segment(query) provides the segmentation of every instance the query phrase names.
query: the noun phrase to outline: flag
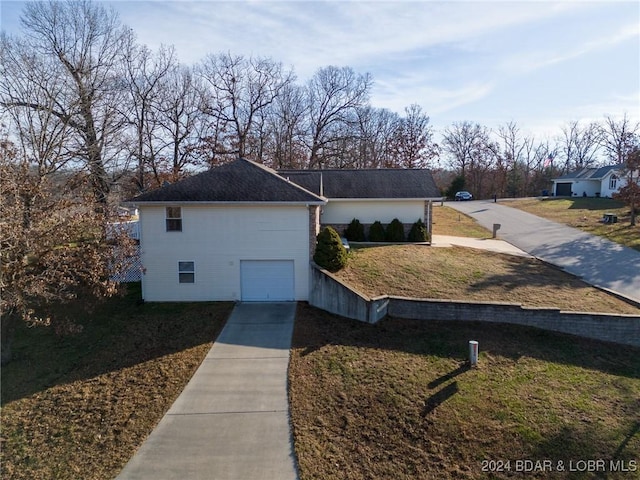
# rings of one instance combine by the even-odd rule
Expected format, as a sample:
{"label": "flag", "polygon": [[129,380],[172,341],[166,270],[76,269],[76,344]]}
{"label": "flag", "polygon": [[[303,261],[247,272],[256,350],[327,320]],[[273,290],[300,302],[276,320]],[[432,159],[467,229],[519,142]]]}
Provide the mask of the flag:
{"label": "flag", "polygon": [[550,153],[549,155],[545,161],[543,165],[543,168],[550,166],[553,160],[553,157]]}

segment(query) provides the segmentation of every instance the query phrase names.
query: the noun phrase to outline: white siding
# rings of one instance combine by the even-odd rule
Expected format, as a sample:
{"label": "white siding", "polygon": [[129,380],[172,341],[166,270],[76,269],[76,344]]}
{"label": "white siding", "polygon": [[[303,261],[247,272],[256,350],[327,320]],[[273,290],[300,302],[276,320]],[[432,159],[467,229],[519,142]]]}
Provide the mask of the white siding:
{"label": "white siding", "polygon": [[349,224],[355,217],[362,223],[372,223],[377,220],[383,223],[390,223],[394,218],[398,218],[402,222],[408,224],[413,223],[419,219],[424,220],[424,199],[410,200],[337,200],[330,199],[327,205],[322,207],[321,223],[326,224]]}
{"label": "white siding", "polygon": [[600,192],[600,182],[596,180],[578,180],[573,182],[572,188],[572,192],[573,196],[583,197],[585,193],[587,197],[594,197],[596,193]]}
{"label": "white siding", "polygon": [[[294,260],[296,301],[308,299],[309,277],[309,221],[308,208],[304,206],[182,206],[182,232],[165,232],[165,206],[144,206],[140,207],[142,262],[145,272],[143,279],[143,298],[148,301],[183,301],[240,300],[240,260]],[[195,261],[195,284],[178,283],[178,261]]]}

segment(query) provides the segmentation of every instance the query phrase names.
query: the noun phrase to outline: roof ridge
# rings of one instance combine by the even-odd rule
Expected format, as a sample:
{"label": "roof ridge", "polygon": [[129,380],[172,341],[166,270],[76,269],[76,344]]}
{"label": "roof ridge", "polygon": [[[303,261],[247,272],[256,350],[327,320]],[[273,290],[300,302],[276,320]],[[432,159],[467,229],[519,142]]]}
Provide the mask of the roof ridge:
{"label": "roof ridge", "polygon": [[274,176],[279,180],[317,198],[323,201],[327,201],[326,197],[316,194],[289,180],[284,178],[275,170],[265,165],[243,157],[239,157],[238,159],[246,162],[255,167],[257,167]]}

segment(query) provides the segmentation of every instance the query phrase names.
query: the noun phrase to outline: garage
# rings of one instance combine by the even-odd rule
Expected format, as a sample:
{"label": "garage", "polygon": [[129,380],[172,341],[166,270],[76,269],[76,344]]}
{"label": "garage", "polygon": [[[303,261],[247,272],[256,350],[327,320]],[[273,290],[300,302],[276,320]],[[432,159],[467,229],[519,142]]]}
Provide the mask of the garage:
{"label": "garage", "polygon": [[243,260],[240,262],[241,282],[241,297],[242,301],[291,301],[295,300],[294,268],[294,260]]}
{"label": "garage", "polygon": [[572,183],[557,183],[556,186],[556,190],[555,195],[558,196],[571,196],[572,194]]}

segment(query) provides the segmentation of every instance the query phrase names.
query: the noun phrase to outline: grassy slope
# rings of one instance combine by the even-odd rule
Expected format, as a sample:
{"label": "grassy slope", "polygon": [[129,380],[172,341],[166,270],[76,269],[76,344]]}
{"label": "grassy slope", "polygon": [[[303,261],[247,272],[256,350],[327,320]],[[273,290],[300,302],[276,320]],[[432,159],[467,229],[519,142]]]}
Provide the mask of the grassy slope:
{"label": "grassy slope", "polygon": [[414,245],[400,245],[357,249],[351,251],[347,267],[335,275],[364,293],[373,296],[384,294],[424,298],[511,302],[532,306],[544,306],[576,311],[640,314],[640,309],[588,285],[575,277],[560,271],[537,260],[461,247],[436,248]]}
{"label": "grassy slope", "polygon": [[472,218],[452,208],[435,203],[433,210],[433,220],[432,225],[434,234],[476,238],[491,238],[491,232],[481,226]]}
{"label": "grassy slope", "polygon": [[[514,478],[513,474],[482,472],[482,460],[515,461],[519,459],[561,461],[599,459],[640,460],[640,421],[640,349],[612,345],[523,327],[466,323],[427,323],[388,319],[375,326],[343,319],[301,304],[295,328],[290,373],[290,394],[295,443],[302,479],[454,479]],[[480,360],[479,369],[465,369],[467,340],[479,340]],[[567,474],[548,471],[514,475],[518,478],[567,478]],[[607,475],[607,479],[640,479],[640,466],[637,472]],[[568,478],[605,478],[575,474]]]}
{"label": "grassy slope", "polygon": [[[518,208],[541,217],[581,229],[589,233],[605,237],[610,240],[640,251],[640,219],[635,227],[630,226],[630,209],[622,204],[611,199],[599,198],[579,198],[568,199],[522,199],[505,202],[510,207]],[[619,222],[615,224],[603,224],[601,220],[605,212],[617,214]]]}
{"label": "grassy slope", "polygon": [[2,369],[2,448],[1,477],[16,479],[112,479],[126,463],[173,402],[202,360],[224,324],[233,305],[227,303],[169,304],[152,304],[138,305],[139,291],[134,290],[127,297],[114,299],[96,309],[89,318],[78,319],[84,328],[81,334],[59,337],[49,328],[23,328],[18,332],[14,346],[14,361]]}

